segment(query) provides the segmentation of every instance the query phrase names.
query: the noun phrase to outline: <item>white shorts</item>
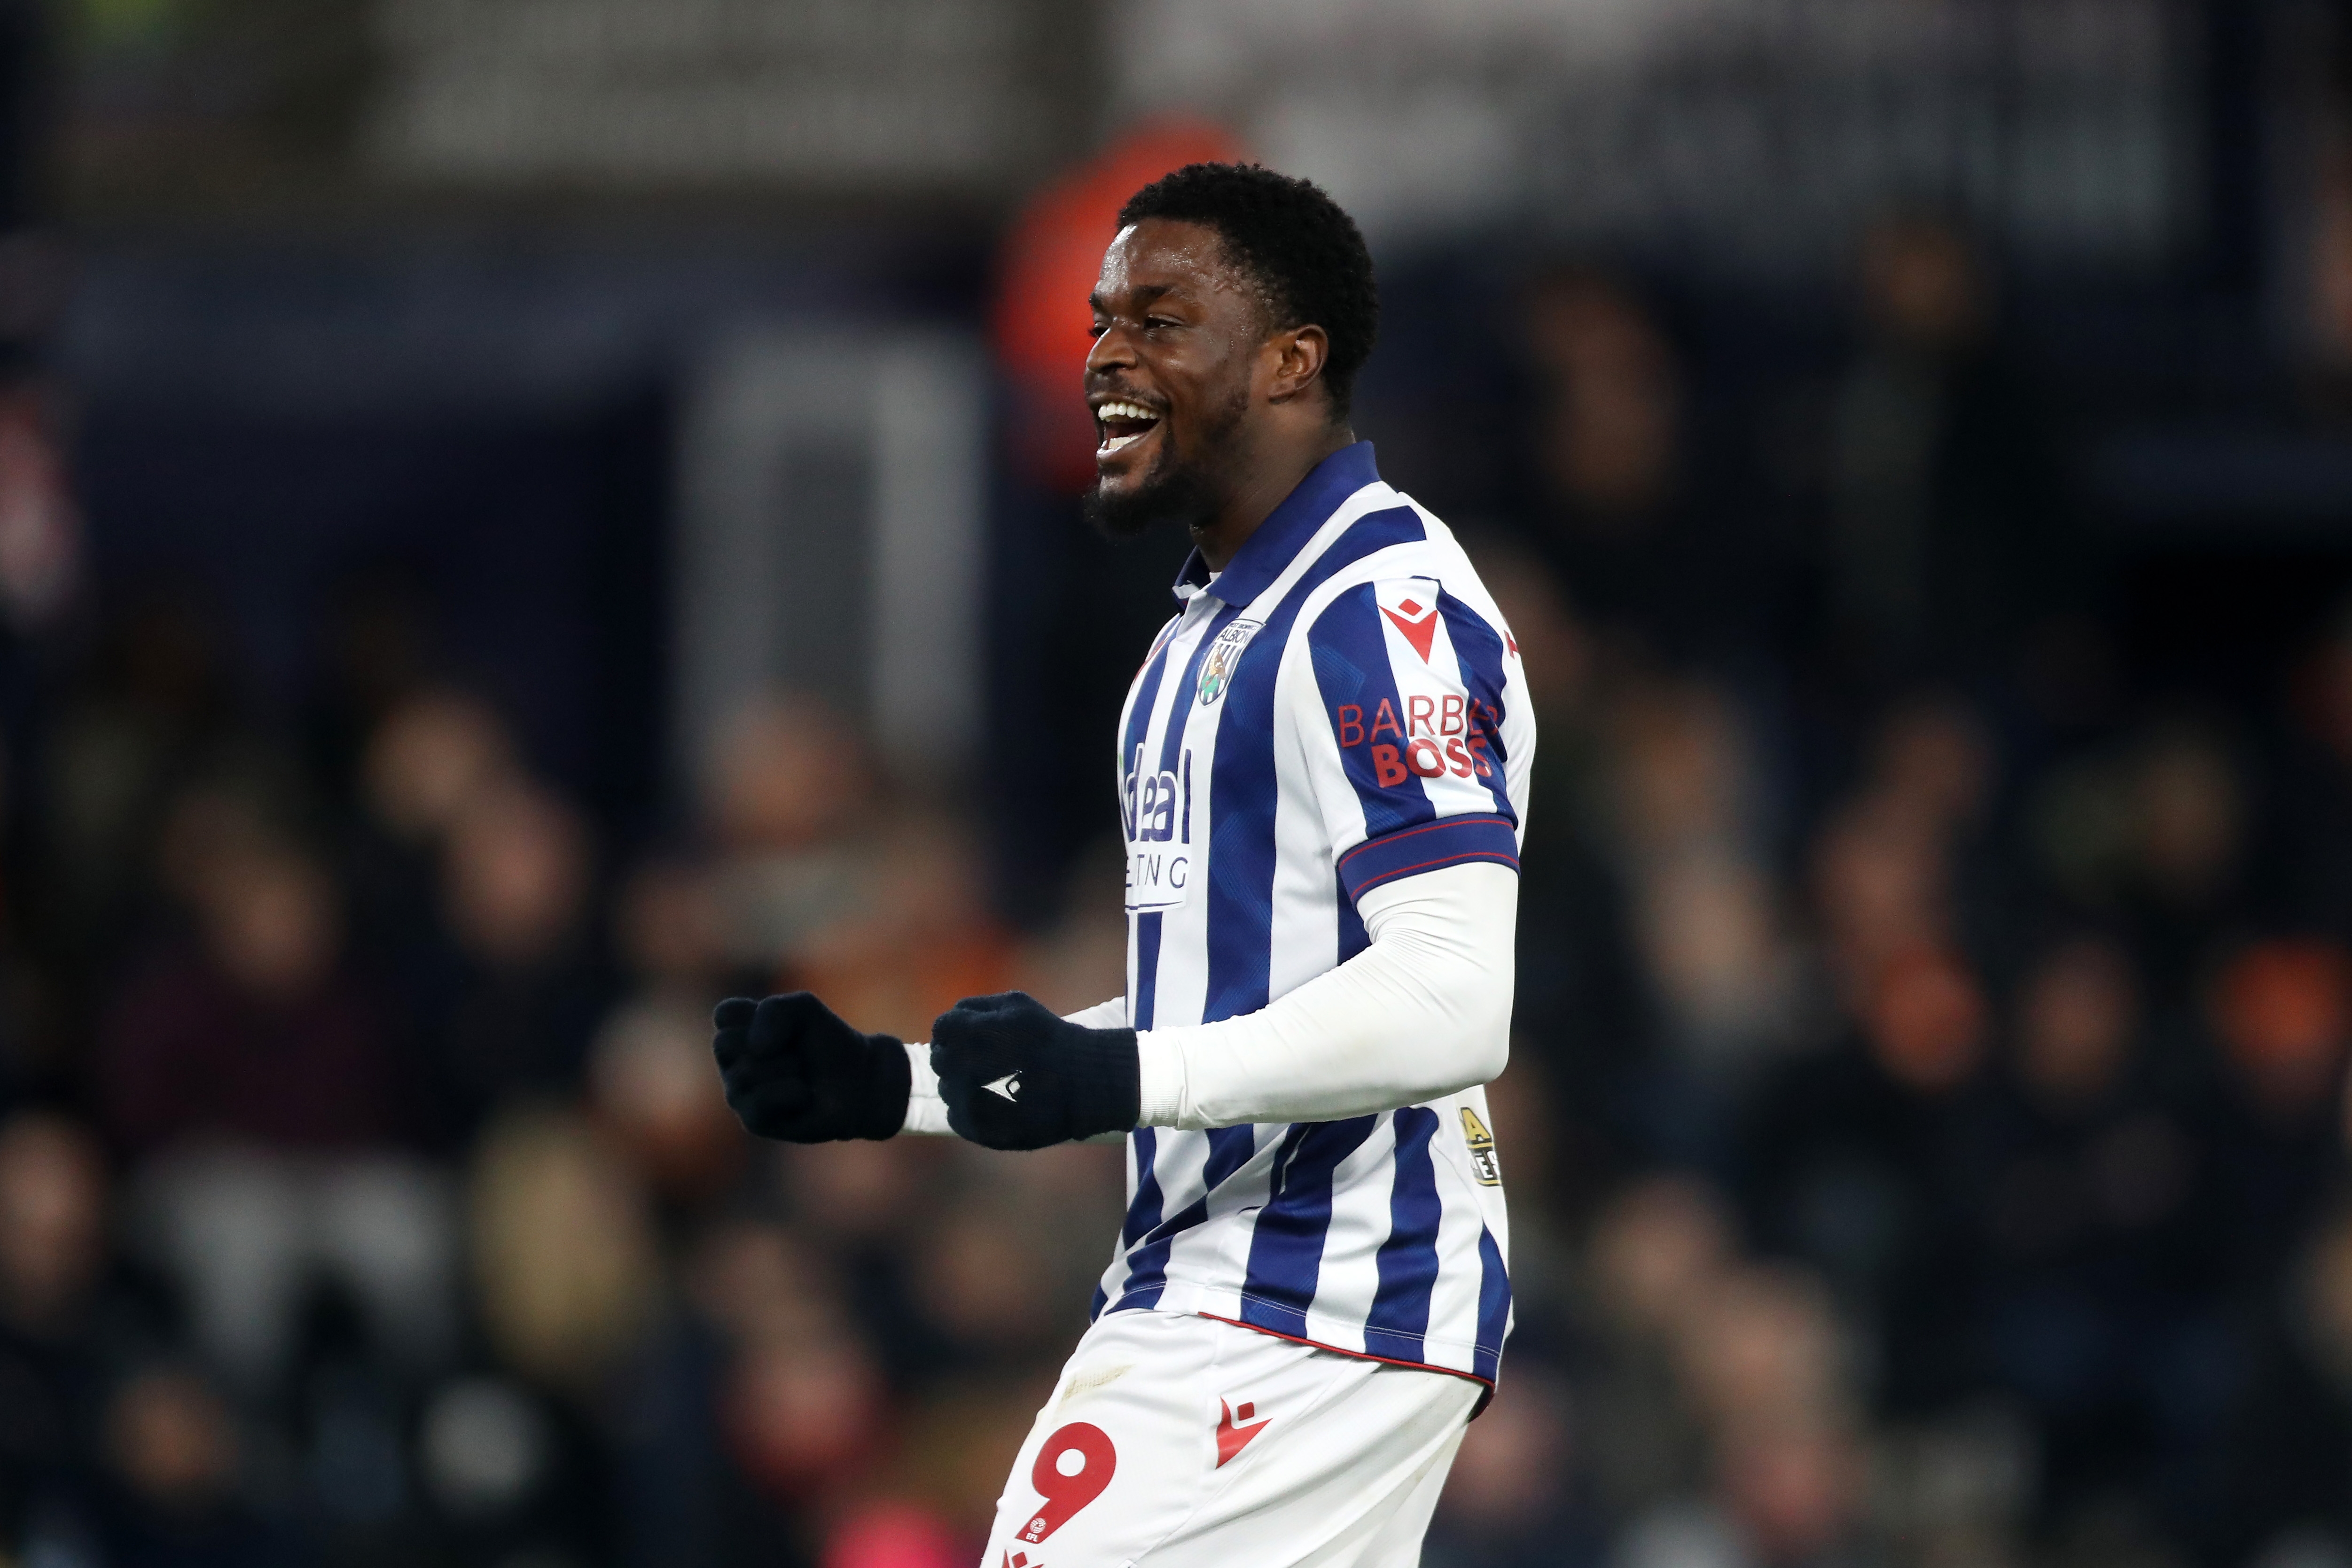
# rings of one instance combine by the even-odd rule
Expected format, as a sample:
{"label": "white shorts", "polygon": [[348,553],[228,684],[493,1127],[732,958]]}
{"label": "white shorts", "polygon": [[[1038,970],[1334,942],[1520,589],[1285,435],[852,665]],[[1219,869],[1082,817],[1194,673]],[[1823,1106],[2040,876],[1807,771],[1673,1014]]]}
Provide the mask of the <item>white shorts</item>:
{"label": "white shorts", "polygon": [[983,1568],[1411,1568],[1481,1386],[1465,1378],[1340,1354],[1209,1318],[1135,1311],[1105,1314],[1084,1335],[1023,1446],[1001,1500]]}

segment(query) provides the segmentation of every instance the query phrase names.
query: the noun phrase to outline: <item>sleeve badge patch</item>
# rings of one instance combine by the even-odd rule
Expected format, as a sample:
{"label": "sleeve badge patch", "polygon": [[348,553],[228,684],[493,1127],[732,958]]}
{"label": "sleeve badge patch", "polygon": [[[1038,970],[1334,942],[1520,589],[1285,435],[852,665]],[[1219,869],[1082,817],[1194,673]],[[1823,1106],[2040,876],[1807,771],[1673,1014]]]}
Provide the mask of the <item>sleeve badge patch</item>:
{"label": "sleeve badge patch", "polygon": [[1475,1110],[1465,1106],[1461,1109],[1460,1116],[1466,1145],[1479,1184],[1491,1186],[1501,1185],[1494,1138]]}

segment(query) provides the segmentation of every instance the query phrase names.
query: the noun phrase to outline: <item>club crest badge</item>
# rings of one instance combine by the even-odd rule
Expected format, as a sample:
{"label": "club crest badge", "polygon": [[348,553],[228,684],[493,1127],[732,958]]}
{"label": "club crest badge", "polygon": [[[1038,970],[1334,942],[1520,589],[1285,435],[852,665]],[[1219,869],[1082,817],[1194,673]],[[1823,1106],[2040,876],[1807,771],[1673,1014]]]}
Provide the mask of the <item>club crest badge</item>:
{"label": "club crest badge", "polygon": [[1202,663],[1198,684],[1199,703],[1204,706],[1213,705],[1230,688],[1243,653],[1252,638],[1263,627],[1261,622],[1238,620],[1223,630],[1214,640]]}

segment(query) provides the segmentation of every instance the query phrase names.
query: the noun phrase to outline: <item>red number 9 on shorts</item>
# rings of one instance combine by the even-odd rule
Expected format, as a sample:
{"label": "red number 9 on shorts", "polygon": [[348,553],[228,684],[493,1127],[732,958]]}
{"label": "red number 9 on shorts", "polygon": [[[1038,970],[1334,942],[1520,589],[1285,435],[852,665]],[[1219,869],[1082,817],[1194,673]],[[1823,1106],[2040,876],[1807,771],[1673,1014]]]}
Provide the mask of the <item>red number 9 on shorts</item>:
{"label": "red number 9 on shorts", "polygon": [[1031,1545],[1045,1541],[1073,1516],[1095,1500],[1108,1487],[1116,1469],[1116,1452],[1111,1438],[1100,1428],[1087,1422],[1074,1422],[1053,1432],[1041,1449],[1031,1472],[1032,1486],[1046,1501],[1018,1534],[1017,1539]]}

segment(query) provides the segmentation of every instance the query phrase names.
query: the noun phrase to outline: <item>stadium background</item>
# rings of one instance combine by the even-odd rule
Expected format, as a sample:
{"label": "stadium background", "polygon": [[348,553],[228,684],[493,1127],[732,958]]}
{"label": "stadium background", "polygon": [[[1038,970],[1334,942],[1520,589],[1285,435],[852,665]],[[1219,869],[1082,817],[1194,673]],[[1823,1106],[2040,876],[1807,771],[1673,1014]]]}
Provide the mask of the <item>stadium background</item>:
{"label": "stadium background", "polygon": [[1118,1210],[1115,1152],[994,1156],[934,1143],[751,1148],[718,1102],[703,1019],[726,991],[808,984],[866,1026],[914,1033],[957,995],[1019,985],[1073,1008],[1120,987],[1107,729],[1182,544],[1101,545],[1076,519],[1090,432],[1075,402],[1083,292],[1119,197],[1187,158],[1245,152],[1327,182],[1371,235],[1387,319],[1359,404],[1385,469],[1470,540],[1524,644],[1545,736],[1526,862],[1515,1061],[1495,1097],[1521,1304],[1503,1393],[1467,1437],[1426,1561],[1452,1567],[2340,1568],[2352,1563],[2352,1256],[2344,1082],[2352,1032],[2352,16],[2326,0],[4,0],[0,34],[0,1559],[29,1568],[272,1564],[920,1568],[969,1563],[1011,1452],[1078,1325]]}

